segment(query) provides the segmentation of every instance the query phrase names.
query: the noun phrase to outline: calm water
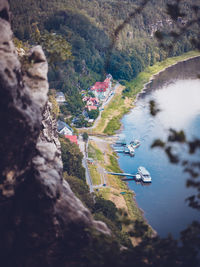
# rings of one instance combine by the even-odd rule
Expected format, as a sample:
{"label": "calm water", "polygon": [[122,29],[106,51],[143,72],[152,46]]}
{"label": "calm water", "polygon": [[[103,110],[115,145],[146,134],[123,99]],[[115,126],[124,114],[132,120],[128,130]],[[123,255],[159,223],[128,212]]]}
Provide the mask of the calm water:
{"label": "calm water", "polygon": [[[186,197],[191,195],[194,191],[185,187],[186,181],[189,176],[183,171],[183,167],[179,165],[175,165],[170,163],[165,153],[160,148],[151,149],[150,146],[156,138],[166,140],[169,127],[178,130],[184,129],[188,139],[194,138],[195,136],[200,138],[200,79],[197,79],[197,74],[200,74],[200,58],[181,63],[174,66],[159,74],[147,87],[145,93],[141,94],[134,109],[122,119],[123,127],[121,134],[128,142],[135,138],[141,140],[141,146],[136,149],[136,153],[134,159],[124,154],[119,154],[119,162],[121,169],[125,172],[136,173],[139,166],[144,166],[150,171],[152,178],[152,184],[143,186],[132,181],[128,183],[129,187],[136,192],[136,200],[139,206],[144,212],[145,217],[160,236],[165,237],[170,232],[174,237],[178,237],[178,233],[194,220],[200,220],[200,213],[193,209],[187,206]],[[149,100],[155,100],[161,110],[156,117],[152,117],[149,113]],[[187,151],[186,146],[184,145],[174,148],[182,160],[192,160]],[[197,155],[193,156],[193,160],[200,160],[200,152]]]}

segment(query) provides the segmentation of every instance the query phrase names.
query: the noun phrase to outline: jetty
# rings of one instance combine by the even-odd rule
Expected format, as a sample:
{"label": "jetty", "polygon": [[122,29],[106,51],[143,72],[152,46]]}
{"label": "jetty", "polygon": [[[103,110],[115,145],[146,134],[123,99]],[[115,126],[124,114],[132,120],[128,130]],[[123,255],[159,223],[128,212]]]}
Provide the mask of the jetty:
{"label": "jetty", "polygon": [[135,180],[137,182],[142,181],[144,183],[151,183],[152,179],[149,172],[147,171],[145,167],[140,166],[138,169],[138,172],[136,174],[126,173],[107,172],[108,174],[113,175],[125,177],[126,178],[122,178],[122,180],[126,181],[131,180]]}
{"label": "jetty", "polygon": [[108,172],[107,172],[108,174],[113,175],[125,177],[121,179],[124,181],[134,180],[137,181],[141,181],[141,176],[137,173],[138,174],[123,173]]}
{"label": "jetty", "polygon": [[127,145],[129,146],[124,147],[124,149],[117,149],[119,148],[115,149],[114,147],[114,151],[118,153],[123,153],[128,154],[132,156],[134,156],[135,152],[134,147],[133,149],[131,145]]}
{"label": "jetty", "polygon": [[122,146],[126,146],[126,144],[127,144],[125,140],[118,140],[118,142],[117,140],[115,144],[118,145]]}

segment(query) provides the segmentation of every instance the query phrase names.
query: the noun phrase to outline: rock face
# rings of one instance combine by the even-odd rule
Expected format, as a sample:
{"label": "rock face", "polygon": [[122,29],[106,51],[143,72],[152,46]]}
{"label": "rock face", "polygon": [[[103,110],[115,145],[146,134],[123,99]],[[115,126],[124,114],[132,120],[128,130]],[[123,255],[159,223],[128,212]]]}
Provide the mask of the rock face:
{"label": "rock face", "polygon": [[47,98],[48,87],[47,76],[48,65],[41,47],[37,46],[30,51],[29,60],[29,69],[22,75],[21,66],[12,39],[12,32],[10,28],[8,3],[1,0],[0,5],[0,121],[1,128],[0,133],[0,248],[0,256],[1,265],[5,267],[22,267],[69,266],[72,258],[76,257],[76,253],[84,246],[85,242],[90,242],[90,235],[84,230],[91,227],[109,235],[109,229],[101,222],[94,221],[90,213],[74,195],[69,186],[62,178],[62,164],[60,150],[60,144],[56,134],[56,123],[51,116],[51,106]]}

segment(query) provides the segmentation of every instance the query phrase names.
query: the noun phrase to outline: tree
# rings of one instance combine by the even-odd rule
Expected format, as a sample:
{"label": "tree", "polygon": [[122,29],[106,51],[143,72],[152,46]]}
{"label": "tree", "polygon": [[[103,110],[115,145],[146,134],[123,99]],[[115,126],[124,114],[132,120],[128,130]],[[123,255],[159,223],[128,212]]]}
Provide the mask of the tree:
{"label": "tree", "polygon": [[95,120],[99,115],[99,109],[95,110],[88,111],[88,115],[90,119],[94,119]]}
{"label": "tree", "polygon": [[91,210],[93,209],[94,204],[94,200],[92,195],[90,194],[88,185],[87,185],[85,181],[78,178],[74,176],[70,176],[66,173],[68,172],[64,172],[63,176],[64,178],[69,184],[72,190],[75,194],[85,205],[85,206]]}
{"label": "tree", "polygon": [[41,45],[47,54],[47,57],[50,64],[61,62],[65,61],[69,59],[72,59],[71,46],[66,40],[64,37],[55,33],[49,33],[48,31],[44,31],[44,33],[40,32],[37,26],[37,23],[33,23],[34,33],[33,31],[32,37],[33,39],[36,43]]}
{"label": "tree", "polygon": [[118,217],[117,216],[117,209],[115,205],[112,201],[108,200],[106,200],[100,197],[96,197],[95,202],[95,204],[93,210],[94,213],[103,213],[103,215],[112,221],[117,221]]}
{"label": "tree", "polygon": [[83,156],[79,149],[79,147],[75,144],[70,142],[68,139],[60,138],[61,146],[62,157],[63,165],[63,171],[67,172],[67,174],[71,176],[75,176],[82,180],[85,180],[85,170],[82,165],[82,162]]}
{"label": "tree", "polygon": [[84,132],[82,135],[84,141],[87,142],[88,138],[89,137],[87,132]]}

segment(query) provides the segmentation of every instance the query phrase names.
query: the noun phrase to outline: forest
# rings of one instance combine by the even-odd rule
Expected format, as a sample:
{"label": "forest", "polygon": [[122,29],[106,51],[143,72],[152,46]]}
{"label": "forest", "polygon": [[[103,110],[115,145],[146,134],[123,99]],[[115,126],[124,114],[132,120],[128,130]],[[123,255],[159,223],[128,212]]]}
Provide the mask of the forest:
{"label": "forest", "polygon": [[[12,22],[15,36],[26,45],[42,44],[50,63],[49,72],[49,77],[50,89],[55,89],[64,92],[67,98],[67,104],[66,108],[69,114],[77,115],[82,113],[83,105],[80,95],[80,90],[86,90],[96,82],[104,79],[105,73],[111,73],[114,79],[122,81],[124,80],[129,81],[134,78],[147,66],[152,65],[157,61],[161,61],[167,57],[179,55],[192,49],[192,45],[190,40],[196,31],[194,27],[185,33],[180,40],[177,41],[169,51],[160,46],[153,34],[157,31],[175,31],[176,27],[173,21],[167,13],[163,11],[167,2],[166,0],[158,1],[148,1],[147,5],[143,8],[142,13],[138,12],[120,32],[118,36],[114,39],[114,32],[116,27],[121,25],[122,21],[128,17],[129,13],[137,9],[141,1],[132,1],[128,0],[120,1],[103,1],[97,0],[93,1],[65,0],[51,1],[40,0],[34,1],[10,0],[12,14]],[[187,17],[180,21],[183,25],[187,20],[192,18],[193,14],[189,9],[188,1],[183,1],[182,10],[187,12]],[[61,46],[65,42],[64,50],[67,51],[68,56],[64,58],[58,56],[58,50],[63,52]],[[54,48],[54,53],[48,53]],[[115,44],[112,46],[113,39]],[[57,43],[57,45],[51,45]]]}

